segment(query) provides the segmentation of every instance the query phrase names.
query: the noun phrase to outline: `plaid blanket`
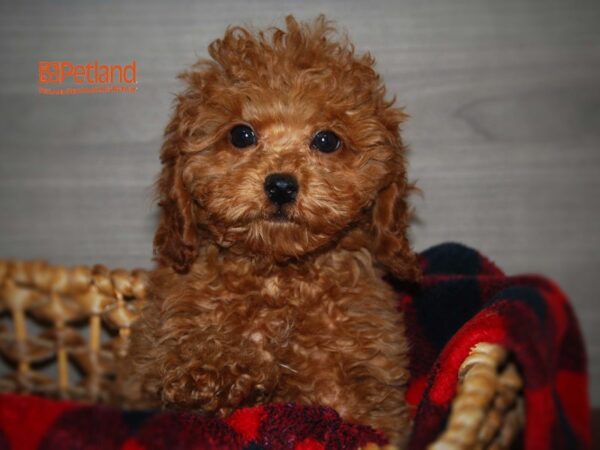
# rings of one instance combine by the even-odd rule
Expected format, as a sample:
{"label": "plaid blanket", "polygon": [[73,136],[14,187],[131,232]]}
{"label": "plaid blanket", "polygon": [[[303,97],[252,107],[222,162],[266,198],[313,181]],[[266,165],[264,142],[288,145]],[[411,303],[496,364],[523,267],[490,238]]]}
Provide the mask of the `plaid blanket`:
{"label": "plaid blanket", "polygon": [[474,250],[459,244],[449,243],[434,247],[422,253],[421,260],[425,277],[417,293],[402,294],[401,307],[405,312],[412,347],[411,364],[412,379],[407,398],[416,408],[414,427],[409,449],[413,450],[425,448],[443,429],[456,388],[458,368],[477,342],[498,343],[513,352],[524,377],[524,393],[526,416],[523,447],[527,450],[566,449],[589,449],[591,436],[586,354],[577,320],[565,295],[551,280],[535,275],[507,276],[489,260]]}
{"label": "plaid blanket", "polygon": [[[411,381],[407,394],[407,401],[414,406],[414,427],[409,446],[411,450],[423,449],[437,437],[444,428],[456,389],[459,366],[474,344],[484,341],[501,344],[513,352],[525,379],[524,396],[527,415],[523,441],[525,450],[589,448],[590,442],[590,424],[585,353],[579,328],[571,307],[560,289],[549,280],[533,275],[508,277],[478,252],[458,244],[442,244],[420,254],[425,277],[419,287],[408,287],[390,278],[399,291],[399,308],[404,311],[411,348]],[[214,419],[183,412],[128,412],[104,406],[92,406],[74,402],[55,401],[33,396],[0,395],[0,449],[101,449],[146,450],[158,449],[297,450],[351,449],[363,448],[369,443],[384,445],[387,441],[382,434],[368,427],[343,422],[334,410],[324,407],[293,404],[274,404],[241,409],[225,420]]]}

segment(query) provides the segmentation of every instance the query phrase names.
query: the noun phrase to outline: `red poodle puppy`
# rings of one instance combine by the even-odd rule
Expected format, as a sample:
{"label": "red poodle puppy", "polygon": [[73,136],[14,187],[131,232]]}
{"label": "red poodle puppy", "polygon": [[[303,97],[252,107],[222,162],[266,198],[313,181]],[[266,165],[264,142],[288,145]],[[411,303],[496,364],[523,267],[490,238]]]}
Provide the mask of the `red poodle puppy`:
{"label": "red poodle puppy", "polygon": [[347,420],[367,424],[384,431],[395,444],[407,435],[410,421],[404,397],[408,377],[406,341],[402,316],[397,310],[397,295],[382,278],[386,272],[411,282],[419,277],[418,263],[405,234],[410,215],[406,199],[412,188],[405,176],[405,150],[398,129],[406,115],[385,98],[385,89],[369,54],[357,55],[352,44],[322,16],[310,23],[299,23],[291,16],[286,19],[286,28],[254,32],[235,26],[208,47],[211,59],[200,61],[181,77],[188,87],[178,98],[161,153],[162,169],[158,184],[162,214],[154,243],[158,266],[151,275],[151,299],[133,333],[132,356],[143,393],[166,406],[178,406],[224,417],[238,407],[268,402],[289,401],[332,406]]}

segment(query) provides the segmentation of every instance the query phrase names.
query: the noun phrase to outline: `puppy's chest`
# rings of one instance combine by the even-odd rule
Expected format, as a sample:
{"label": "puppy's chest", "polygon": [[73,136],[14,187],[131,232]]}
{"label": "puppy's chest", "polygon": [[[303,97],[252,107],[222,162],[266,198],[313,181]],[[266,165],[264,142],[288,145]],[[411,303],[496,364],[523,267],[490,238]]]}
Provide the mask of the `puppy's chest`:
{"label": "puppy's chest", "polygon": [[393,315],[395,311],[395,295],[363,253],[345,253],[327,259],[307,268],[262,273],[254,268],[237,264],[199,263],[192,272],[178,283],[161,284],[167,290],[157,295],[163,299],[162,308],[163,319],[170,317],[192,334],[222,335],[230,342],[237,342],[241,346],[269,348],[276,353],[281,349],[327,342],[355,334],[357,324],[362,327],[369,321],[364,318]]}
{"label": "puppy's chest", "polygon": [[354,288],[341,286],[334,283],[325,284],[296,279],[292,279],[275,275],[267,277],[254,279],[252,283],[247,283],[243,286],[232,285],[224,280],[219,298],[214,300],[218,309],[234,310],[256,319],[278,318],[282,315],[294,320],[305,319],[320,311],[329,303],[343,303],[345,298],[350,295]]}
{"label": "puppy's chest", "polygon": [[321,337],[326,340],[334,336],[344,334],[344,327],[352,327],[352,321],[370,309],[376,308],[383,303],[390,306],[393,302],[392,294],[388,286],[379,278],[364,274],[357,276],[347,272],[336,276],[326,273],[322,276],[305,278],[276,275],[241,280],[228,277],[213,279],[210,288],[202,289],[197,294],[198,301],[207,304],[206,311],[210,311],[210,320],[226,329],[235,328],[241,338],[257,344],[281,346],[306,336]]}

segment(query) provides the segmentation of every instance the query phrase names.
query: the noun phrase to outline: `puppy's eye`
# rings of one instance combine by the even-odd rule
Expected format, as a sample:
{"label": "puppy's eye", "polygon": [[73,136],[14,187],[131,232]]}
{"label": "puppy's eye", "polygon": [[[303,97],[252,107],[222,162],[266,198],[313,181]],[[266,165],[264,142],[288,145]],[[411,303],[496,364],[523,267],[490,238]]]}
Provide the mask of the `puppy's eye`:
{"label": "puppy's eye", "polygon": [[311,147],[321,152],[326,153],[331,153],[339,149],[341,142],[340,138],[333,132],[328,130],[324,130],[318,132],[314,137],[311,143]]}
{"label": "puppy's eye", "polygon": [[256,137],[254,132],[252,128],[246,125],[237,125],[231,129],[230,134],[230,140],[233,146],[237,148],[243,148],[251,146],[256,144]]}

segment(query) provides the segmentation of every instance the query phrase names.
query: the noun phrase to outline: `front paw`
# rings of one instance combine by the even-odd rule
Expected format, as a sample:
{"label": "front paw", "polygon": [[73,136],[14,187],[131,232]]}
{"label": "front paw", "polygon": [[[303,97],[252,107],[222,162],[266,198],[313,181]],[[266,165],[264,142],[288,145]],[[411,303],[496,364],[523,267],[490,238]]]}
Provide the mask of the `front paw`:
{"label": "front paw", "polygon": [[234,363],[217,369],[206,364],[191,366],[184,372],[179,368],[163,378],[162,400],[165,405],[197,410],[207,414],[223,417],[228,415],[236,409],[242,406],[249,406],[264,401],[267,390],[264,378],[256,374],[250,374],[250,370]]}

